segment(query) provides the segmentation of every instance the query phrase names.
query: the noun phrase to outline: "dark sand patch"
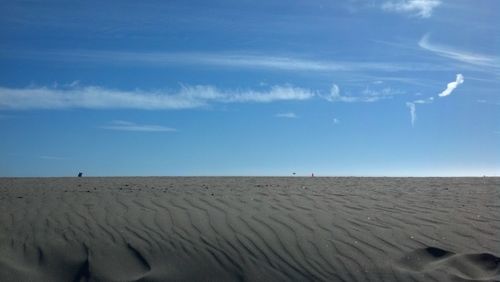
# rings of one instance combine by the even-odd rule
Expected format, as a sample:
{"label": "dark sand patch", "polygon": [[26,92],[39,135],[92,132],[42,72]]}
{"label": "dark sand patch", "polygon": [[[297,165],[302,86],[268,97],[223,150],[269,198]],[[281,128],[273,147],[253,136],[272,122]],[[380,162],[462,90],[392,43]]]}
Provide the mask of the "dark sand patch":
{"label": "dark sand patch", "polygon": [[450,277],[456,280],[473,281],[492,281],[500,279],[500,258],[489,253],[473,254],[458,254],[437,248],[433,247],[428,247],[411,252],[402,258],[399,263],[402,268],[418,272],[427,272],[436,271],[448,273]]}

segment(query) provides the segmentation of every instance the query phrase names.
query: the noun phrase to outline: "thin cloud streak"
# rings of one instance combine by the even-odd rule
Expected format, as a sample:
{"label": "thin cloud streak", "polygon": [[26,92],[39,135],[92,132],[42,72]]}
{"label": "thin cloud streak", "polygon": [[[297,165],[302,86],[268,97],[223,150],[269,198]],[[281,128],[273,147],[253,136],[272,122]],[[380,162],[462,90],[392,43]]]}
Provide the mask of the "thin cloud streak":
{"label": "thin cloud streak", "polygon": [[376,62],[354,61],[331,61],[308,59],[294,57],[276,56],[261,54],[235,53],[217,53],[195,52],[188,53],[164,52],[137,52],[115,51],[84,50],[76,51],[47,51],[41,52],[33,51],[1,50],[4,56],[38,60],[102,64],[112,64],[160,66],[192,65],[214,67],[241,68],[298,71],[329,72],[345,71],[349,72],[364,71],[380,71],[387,72],[408,71],[449,70],[443,66],[414,62]]}
{"label": "thin cloud streak", "polygon": [[382,4],[382,9],[386,11],[405,13],[417,13],[414,15],[424,18],[428,18],[432,16],[433,10],[441,4],[441,0],[394,0],[390,1],[387,1]]}
{"label": "thin cloud streak", "polygon": [[132,122],[119,120],[114,120],[108,124],[100,127],[100,128],[109,130],[124,131],[148,132],[173,132],[177,131],[175,128],[167,127],[159,125],[151,125],[137,124]]}
{"label": "thin cloud streak", "polygon": [[321,97],[326,100],[332,102],[343,102],[347,103],[366,102],[364,103],[376,102],[380,100],[393,98],[395,95],[402,94],[402,92],[394,90],[388,87],[378,90],[367,89],[363,90],[359,96],[341,95],[339,85],[333,84],[331,88],[330,93]]}
{"label": "thin cloud streak", "polygon": [[285,118],[294,119],[299,117],[294,113],[292,112],[286,112],[288,113],[281,113],[275,114],[275,117],[281,118]]}
{"label": "thin cloud streak", "polygon": [[500,60],[498,57],[490,56],[482,54],[469,52],[455,49],[451,47],[437,44],[430,42],[430,36],[431,35],[427,34],[422,37],[418,43],[419,46],[424,49],[432,52],[440,56],[463,62],[474,65],[481,66],[485,66],[489,67],[498,68],[500,64]]}
{"label": "thin cloud streak", "polygon": [[312,99],[316,94],[310,90],[288,85],[277,85],[262,91],[248,90],[224,91],[212,86],[201,85],[195,86],[182,86],[179,90],[173,91],[169,90],[145,91],[141,90],[131,91],[117,90],[94,86],[83,86],[75,85],[61,88],[55,87],[44,87],[12,88],[0,87],[0,108],[21,110],[32,109],[61,109],[74,108],[97,109],[132,109],[155,110],[180,109],[189,109],[207,106],[212,103],[267,103],[279,101],[298,101]]}

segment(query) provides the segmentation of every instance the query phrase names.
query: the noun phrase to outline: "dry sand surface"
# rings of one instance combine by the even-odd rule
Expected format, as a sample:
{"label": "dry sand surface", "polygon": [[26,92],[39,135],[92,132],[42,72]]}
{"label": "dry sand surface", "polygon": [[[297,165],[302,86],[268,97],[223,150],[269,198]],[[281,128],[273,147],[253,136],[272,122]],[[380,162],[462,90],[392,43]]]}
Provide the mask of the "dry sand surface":
{"label": "dry sand surface", "polygon": [[485,281],[500,280],[500,178],[337,178],[203,177],[197,178],[132,178],[0,178],[0,281],[311,281]]}

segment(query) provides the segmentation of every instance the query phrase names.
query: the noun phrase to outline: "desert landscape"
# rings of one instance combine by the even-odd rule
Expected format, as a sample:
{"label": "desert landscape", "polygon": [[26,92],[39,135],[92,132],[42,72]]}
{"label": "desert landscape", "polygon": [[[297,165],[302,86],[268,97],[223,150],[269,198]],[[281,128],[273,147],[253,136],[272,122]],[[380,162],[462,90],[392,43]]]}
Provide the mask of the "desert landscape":
{"label": "desert landscape", "polygon": [[153,177],[83,178],[0,178],[0,276],[2,281],[491,281],[500,280],[500,178],[398,178],[310,177]]}

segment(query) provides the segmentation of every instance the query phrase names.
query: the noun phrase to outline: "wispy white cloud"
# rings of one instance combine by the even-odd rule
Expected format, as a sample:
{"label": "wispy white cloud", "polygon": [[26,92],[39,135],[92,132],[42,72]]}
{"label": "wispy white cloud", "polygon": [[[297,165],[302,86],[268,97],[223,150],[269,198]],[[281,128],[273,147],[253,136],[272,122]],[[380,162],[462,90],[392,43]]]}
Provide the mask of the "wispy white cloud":
{"label": "wispy white cloud", "polygon": [[336,118],[333,118],[333,123],[335,124],[339,124],[340,123],[340,119]]}
{"label": "wispy white cloud", "polygon": [[411,122],[412,126],[414,126],[417,119],[416,106],[418,104],[428,104],[433,102],[434,101],[434,97],[430,97],[426,99],[419,99],[412,102],[408,102],[407,101],[406,106],[409,107],[410,112]]}
{"label": "wispy white cloud", "polygon": [[320,60],[308,57],[292,55],[288,56],[278,56],[266,54],[260,54],[236,52],[217,53],[201,52],[138,52],[90,50],[68,51],[63,50],[53,51],[36,51],[0,50],[3,54],[12,57],[39,60],[100,64],[127,65],[167,66],[190,65],[213,67],[240,68],[297,71],[329,72],[344,71],[352,72],[361,71],[381,71],[386,72],[409,71],[425,71],[430,69],[439,70],[444,67],[431,64],[415,62],[365,61],[346,61]]}
{"label": "wispy white cloud", "polygon": [[[147,91],[138,89],[129,91],[112,89],[96,86],[83,86],[77,82],[60,86],[15,88],[0,87],[0,109],[24,110],[33,109],[68,109],[72,108],[93,109],[132,109],[155,110],[190,109],[225,103],[267,103],[285,101],[306,101],[314,98],[323,99],[330,102],[361,103],[369,103],[392,98],[404,92],[387,87],[379,89],[366,88],[357,95],[341,95],[339,85],[333,84],[329,92],[315,90],[287,85],[278,85],[270,86],[263,90],[246,89],[232,90],[222,90],[210,85],[198,85],[194,86],[182,85],[178,90],[155,90]],[[294,113],[280,113],[275,116],[292,118],[297,117]]]}
{"label": "wispy white cloud", "polygon": [[298,118],[298,117],[295,113],[291,112],[286,112],[288,113],[279,113],[275,114],[275,117],[282,118],[289,118],[293,119],[294,118]]}
{"label": "wispy white cloud", "polygon": [[439,94],[437,95],[440,97],[444,97],[450,95],[458,86],[464,82],[464,78],[462,74],[457,74],[456,76],[456,80],[447,84],[447,88]]}
{"label": "wispy white cloud", "polygon": [[494,102],[483,99],[480,99],[476,100],[477,102],[478,103],[492,105],[500,106],[500,102]]}
{"label": "wispy white cloud", "polygon": [[156,90],[152,91],[138,90],[128,91],[112,89],[96,86],[83,86],[76,83],[61,86],[14,88],[0,87],[0,109],[13,109],[17,110],[34,109],[64,109],[73,108],[96,109],[132,109],[155,110],[186,109],[197,108],[219,103],[267,103],[283,101],[304,101],[317,97],[332,102],[344,102],[348,103],[365,102],[374,102],[385,99],[390,99],[403,92],[387,87],[380,89],[365,89],[355,96],[351,95],[341,95],[339,87],[334,83],[328,93],[324,94],[319,91],[288,85],[279,85],[271,86],[264,90],[255,90],[251,89],[241,90],[222,90],[210,85],[199,85],[195,86],[183,85],[177,90]]}
{"label": "wispy white cloud", "polygon": [[367,88],[365,89],[361,92],[366,102],[372,102],[384,99],[390,99],[397,95],[404,94],[404,92],[399,90],[394,89],[390,87],[384,87],[386,88],[378,89],[373,89]]}
{"label": "wispy white cloud", "polygon": [[341,95],[339,85],[333,84],[330,91],[331,92],[326,95],[321,96],[328,101],[333,102],[344,102],[348,103],[363,102],[374,102],[385,99],[392,99],[395,95],[402,94],[402,92],[393,89],[388,87],[381,89],[376,90],[367,88],[361,92],[358,96],[345,95]]}
{"label": "wispy white cloud", "polygon": [[59,109],[72,108],[105,109],[120,108],[153,110],[168,109],[186,109],[206,106],[212,103],[266,103],[278,101],[305,100],[313,98],[316,93],[307,89],[285,85],[277,85],[261,91],[249,90],[221,90],[213,86],[200,85],[196,86],[183,86],[177,90],[163,90],[147,91],[141,90],[129,91],[117,90],[94,86],[69,85],[62,88],[56,87],[42,87],[12,88],[0,87],[0,108],[15,109]]}
{"label": "wispy white cloud", "polygon": [[[382,75],[375,73],[357,73],[349,76],[351,78],[344,80],[347,82],[352,83],[352,85],[359,85],[363,84],[368,85],[372,85],[375,87],[381,87],[395,83],[400,84],[408,84],[420,87],[426,87],[439,84],[433,79],[426,78],[418,75],[407,76],[409,75],[407,74],[404,76],[397,76],[396,74],[388,76],[383,74]],[[445,70],[452,71],[456,69],[456,67],[444,67],[444,64],[438,67],[439,71]],[[435,70],[429,69],[433,71]]]}
{"label": "wispy white cloud", "polygon": [[413,101],[413,103],[418,104],[428,104],[433,102],[434,101],[434,97],[430,97],[426,99],[420,99]]}
{"label": "wispy white cloud", "polygon": [[342,100],[342,96],[340,94],[340,89],[338,85],[337,84],[333,84],[331,88],[330,93],[326,95],[323,95],[323,98],[327,100],[327,101],[334,102],[341,100]]}
{"label": "wispy white cloud", "polygon": [[[133,91],[125,91],[109,89],[93,86],[85,87],[73,87],[65,88],[43,87],[13,88],[0,87],[0,108],[23,109],[53,109],[76,108],[89,108],[94,109],[117,108],[158,109],[176,109],[197,107],[202,105],[202,101],[189,96],[189,90],[185,93],[173,95],[167,95],[155,92]],[[205,89],[209,91],[212,89]]]}
{"label": "wispy white cloud", "polygon": [[406,106],[409,107],[410,111],[411,123],[413,127],[416,121],[417,116],[416,115],[416,107],[415,103],[409,102],[408,103],[407,101]]}
{"label": "wispy white cloud", "polygon": [[[429,98],[415,100],[411,102],[407,102],[406,105],[409,108],[410,112],[411,122],[412,126],[414,126],[417,119],[417,117],[416,108],[417,104],[429,104],[434,102],[434,97],[427,97]],[[464,78],[462,74],[457,74],[456,76],[456,80],[453,82],[448,83],[447,87],[445,90],[438,94],[439,97],[445,97],[451,94],[456,87],[464,82]]]}
{"label": "wispy white cloud", "polygon": [[137,124],[133,122],[118,120],[113,120],[115,121],[111,121],[109,124],[99,127],[103,129],[122,131],[128,131],[149,132],[171,132],[178,131],[174,128],[158,125]]}
{"label": "wispy white cloud", "polygon": [[440,0],[393,0],[391,1],[387,1],[382,4],[382,9],[386,11],[398,12],[407,13],[413,13],[417,16],[423,18],[427,18],[431,16],[435,8],[442,4]]}
{"label": "wispy white cloud", "polygon": [[275,86],[271,87],[269,91],[260,91],[248,90],[241,92],[223,93],[220,101],[228,103],[237,102],[258,102],[262,103],[278,101],[295,100],[307,100],[312,98],[316,95],[313,91],[303,88],[288,86]]}
{"label": "wispy white cloud", "polygon": [[418,43],[419,46],[424,49],[432,52],[440,56],[463,62],[474,65],[491,67],[498,68],[500,65],[500,58],[493,56],[470,52],[456,49],[452,47],[447,46],[433,43],[430,40],[430,36],[431,35],[427,34],[422,37]]}

